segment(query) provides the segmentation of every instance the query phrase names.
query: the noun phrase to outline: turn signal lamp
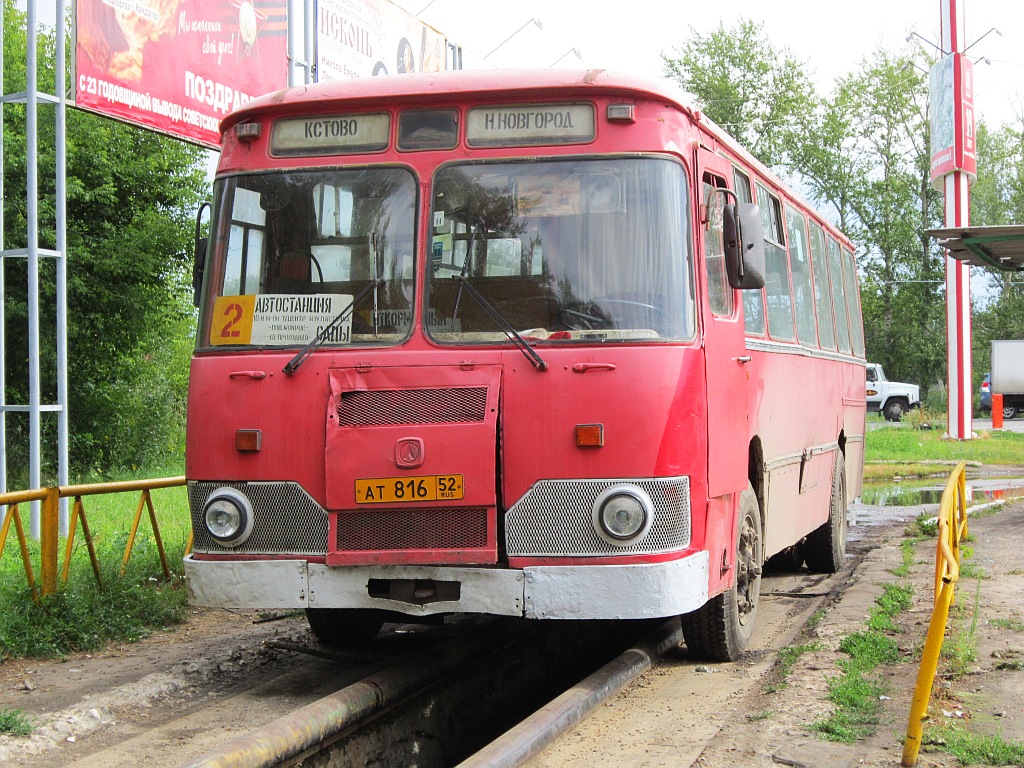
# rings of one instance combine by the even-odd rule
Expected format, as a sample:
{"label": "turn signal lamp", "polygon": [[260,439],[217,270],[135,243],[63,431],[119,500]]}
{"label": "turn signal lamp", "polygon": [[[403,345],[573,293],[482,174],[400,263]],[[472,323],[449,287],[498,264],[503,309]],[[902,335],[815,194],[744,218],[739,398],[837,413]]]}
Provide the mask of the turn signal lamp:
{"label": "turn signal lamp", "polygon": [[575,426],[576,447],[602,447],[604,444],[603,429],[603,424],[584,424]]}
{"label": "turn signal lamp", "polygon": [[261,450],[262,438],[262,431],[258,429],[245,430],[247,429],[240,429],[236,431],[236,450],[240,452],[258,452]]}
{"label": "turn signal lamp", "polygon": [[237,140],[243,143],[249,143],[259,138],[261,134],[262,123],[238,123],[235,128],[236,136]]}

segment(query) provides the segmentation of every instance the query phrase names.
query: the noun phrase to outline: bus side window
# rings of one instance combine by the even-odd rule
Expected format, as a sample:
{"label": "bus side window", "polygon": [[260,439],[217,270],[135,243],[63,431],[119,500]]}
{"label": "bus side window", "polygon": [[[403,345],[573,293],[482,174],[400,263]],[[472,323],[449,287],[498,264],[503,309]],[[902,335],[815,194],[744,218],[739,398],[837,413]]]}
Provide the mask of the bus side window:
{"label": "bus side window", "polygon": [[[766,333],[764,307],[764,289],[759,290],[748,290],[742,291],[742,299],[744,310],[744,320],[745,330],[747,334],[762,336]],[[735,191],[739,203],[752,203],[751,185],[749,177],[738,168],[734,167],[733,171]]]}
{"label": "bus side window", "polygon": [[832,291],[839,350],[847,353],[851,352],[850,340],[849,323],[847,315],[846,298],[841,252],[839,244],[836,240],[829,238],[829,257]]}
{"label": "bus side window", "polygon": [[845,274],[846,294],[849,315],[851,326],[852,345],[854,354],[863,357],[865,352],[862,320],[855,260],[852,252],[847,249],[843,249],[846,270]]}
{"label": "bus side window", "polygon": [[811,267],[806,234],[806,218],[802,213],[787,206],[786,219],[789,242],[789,255],[792,272],[793,286],[796,313],[798,338],[801,343],[812,346],[817,346],[817,331],[815,321],[815,305],[812,287]]}
{"label": "bus side window", "polygon": [[819,340],[822,348],[832,350],[836,349],[835,329],[831,304],[831,296],[826,239],[824,232],[820,226],[812,222],[810,228],[810,248],[813,270],[814,293]]}
{"label": "bus side window", "polygon": [[761,211],[765,242],[766,268],[766,283],[765,287],[768,312],[768,328],[770,336],[777,339],[794,340],[794,315],[790,284],[789,264],[786,251],[781,216],[781,207],[778,199],[769,193],[763,185],[757,183],[758,201]]}
{"label": "bus side window", "polygon": [[731,316],[734,310],[734,292],[729,284],[726,269],[723,233],[723,208],[726,201],[726,195],[714,193],[716,189],[726,187],[725,180],[709,173],[704,173],[703,196],[707,209],[707,225],[704,244],[705,270],[710,308],[713,314],[719,316]]}

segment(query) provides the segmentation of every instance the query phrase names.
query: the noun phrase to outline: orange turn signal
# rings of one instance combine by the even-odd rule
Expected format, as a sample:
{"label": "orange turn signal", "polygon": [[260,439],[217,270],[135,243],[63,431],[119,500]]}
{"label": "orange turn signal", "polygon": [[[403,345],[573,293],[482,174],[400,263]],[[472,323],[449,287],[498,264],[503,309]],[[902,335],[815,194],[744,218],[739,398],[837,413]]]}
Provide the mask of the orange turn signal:
{"label": "orange turn signal", "polygon": [[262,438],[262,431],[258,429],[247,430],[243,429],[236,430],[236,450],[242,452],[258,452],[261,450]]}
{"label": "orange turn signal", "polygon": [[577,447],[601,447],[604,445],[603,424],[584,424],[575,426],[576,443]]}

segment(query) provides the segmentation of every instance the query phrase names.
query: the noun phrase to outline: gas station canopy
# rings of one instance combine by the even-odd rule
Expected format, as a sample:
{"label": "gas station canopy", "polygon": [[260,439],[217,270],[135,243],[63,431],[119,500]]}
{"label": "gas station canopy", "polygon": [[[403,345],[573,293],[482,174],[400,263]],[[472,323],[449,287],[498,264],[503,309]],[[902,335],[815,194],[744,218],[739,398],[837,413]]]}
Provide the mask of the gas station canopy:
{"label": "gas station canopy", "polygon": [[949,250],[949,254],[952,258],[966,262],[973,266],[988,267],[1004,271],[1017,272],[1024,271],[1024,225],[1014,225],[1000,226],[974,226],[930,229],[924,233],[937,239],[941,245]]}

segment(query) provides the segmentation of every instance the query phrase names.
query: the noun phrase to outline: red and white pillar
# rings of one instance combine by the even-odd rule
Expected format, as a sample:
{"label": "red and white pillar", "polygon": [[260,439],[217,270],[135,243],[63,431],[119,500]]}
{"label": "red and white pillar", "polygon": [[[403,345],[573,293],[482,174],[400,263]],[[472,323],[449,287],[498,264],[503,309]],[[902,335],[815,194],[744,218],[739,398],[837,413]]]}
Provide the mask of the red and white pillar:
{"label": "red and white pillar", "polygon": [[[973,105],[973,68],[969,59],[963,56],[963,14],[960,0],[940,0],[943,51],[950,52],[932,69],[931,108],[938,112],[933,118],[932,183],[944,192],[946,228],[964,227],[969,224],[969,186],[976,177],[976,154]],[[970,269],[969,264],[950,258],[947,252],[945,260],[947,311],[948,436],[953,439],[972,439],[971,332]],[[939,144],[935,140],[936,128],[943,120],[952,121],[951,146],[939,136]]]}

